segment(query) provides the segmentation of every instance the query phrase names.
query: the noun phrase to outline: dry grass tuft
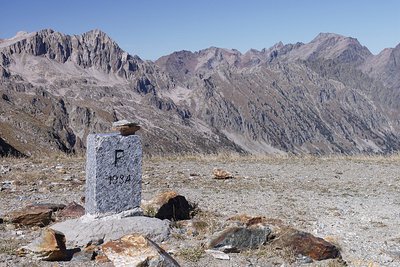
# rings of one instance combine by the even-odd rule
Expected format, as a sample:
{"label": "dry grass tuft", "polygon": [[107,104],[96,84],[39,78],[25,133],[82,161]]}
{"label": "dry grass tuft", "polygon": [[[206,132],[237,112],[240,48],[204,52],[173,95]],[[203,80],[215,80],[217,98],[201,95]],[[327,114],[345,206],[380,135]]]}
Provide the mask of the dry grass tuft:
{"label": "dry grass tuft", "polygon": [[178,257],[179,256],[183,257],[186,261],[194,262],[198,262],[205,252],[203,247],[201,246],[196,246],[198,247],[193,247],[185,248],[181,249],[178,253]]}
{"label": "dry grass tuft", "polygon": [[211,235],[220,230],[221,226],[221,220],[213,213],[212,212],[199,210],[195,216],[193,220],[193,226],[197,232],[198,231],[200,234],[207,235]]}
{"label": "dry grass tuft", "polygon": [[277,248],[268,244],[266,244],[254,250],[247,250],[240,252],[247,257],[252,257],[256,256],[258,258],[265,258],[267,259],[276,257],[281,259],[287,263],[292,264],[297,261],[296,260],[296,254],[293,249],[287,247],[281,248]]}
{"label": "dry grass tuft", "polygon": [[15,254],[17,250],[21,245],[21,244],[20,240],[17,240],[12,238],[10,239],[2,239],[0,242],[0,254],[4,254],[11,255]]}

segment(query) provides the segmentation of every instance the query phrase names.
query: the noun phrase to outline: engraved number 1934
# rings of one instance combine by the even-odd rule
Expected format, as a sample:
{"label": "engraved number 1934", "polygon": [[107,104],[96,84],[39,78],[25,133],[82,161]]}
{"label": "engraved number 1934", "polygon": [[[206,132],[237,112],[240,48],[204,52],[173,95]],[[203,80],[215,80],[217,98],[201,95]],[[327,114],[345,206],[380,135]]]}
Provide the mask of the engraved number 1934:
{"label": "engraved number 1934", "polygon": [[121,184],[127,183],[132,180],[130,175],[124,176],[126,175],[115,175],[111,176],[111,174],[108,178],[109,182],[109,185],[114,184],[114,185],[119,184],[123,185]]}

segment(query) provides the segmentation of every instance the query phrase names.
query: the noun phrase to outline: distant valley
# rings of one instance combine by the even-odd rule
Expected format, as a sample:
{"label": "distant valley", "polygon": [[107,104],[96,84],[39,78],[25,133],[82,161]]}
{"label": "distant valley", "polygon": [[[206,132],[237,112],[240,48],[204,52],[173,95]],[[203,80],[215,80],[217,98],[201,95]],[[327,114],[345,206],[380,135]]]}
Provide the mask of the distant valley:
{"label": "distant valley", "polygon": [[385,49],[376,56],[354,38],[328,33],[321,33],[308,43],[285,44],[279,43],[270,48],[242,53],[236,50],[212,47],[197,52],[180,51],[164,56],[153,62],[125,52],[104,32],[95,30],[79,35],[67,35],[48,29],[31,33],[20,32],[13,38],[0,40],[0,155],[40,155],[60,151],[67,153],[82,153],[85,149],[86,136],[90,133],[108,132],[113,121],[124,119],[137,120],[143,128],[139,131],[147,155],[213,153],[280,154],[326,154],[391,153],[400,150],[400,46]]}

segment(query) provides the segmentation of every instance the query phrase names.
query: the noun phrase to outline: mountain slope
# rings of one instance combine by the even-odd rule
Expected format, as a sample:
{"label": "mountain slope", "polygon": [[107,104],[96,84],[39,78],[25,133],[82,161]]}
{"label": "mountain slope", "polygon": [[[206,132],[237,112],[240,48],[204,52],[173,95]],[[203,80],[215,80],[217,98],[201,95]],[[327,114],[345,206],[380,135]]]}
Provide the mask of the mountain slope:
{"label": "mountain slope", "polygon": [[[212,125],[222,126],[226,134],[252,152],[262,152],[276,149],[298,153],[329,153],[390,152],[399,148],[398,133],[399,124],[387,111],[375,92],[387,93],[388,89],[379,82],[362,71],[360,66],[372,58],[372,54],[355,39],[333,34],[321,34],[308,44],[284,45],[280,43],[271,48],[260,51],[252,50],[242,55],[234,51],[220,50],[226,53],[215,54],[215,58],[208,58],[206,62],[217,62],[221,63],[190,70],[184,76],[177,68],[170,72],[171,66],[188,64],[178,51],[155,62],[175,78],[185,83],[188,88],[196,88],[195,99],[202,104],[198,116]],[[201,58],[203,53],[191,53],[190,62],[205,61]],[[185,80],[181,79],[188,73],[192,74]],[[212,48],[209,54],[217,49]]]}
{"label": "mountain slope", "polygon": [[[27,34],[22,33],[15,38],[2,42],[0,47],[1,65],[4,70],[0,85],[0,92],[3,96],[0,107],[1,123],[0,136],[27,155],[61,150],[66,152],[83,151],[87,134],[91,132],[108,132],[113,121],[125,118],[139,120],[143,127],[142,135],[147,153],[172,153],[180,151],[195,152],[216,152],[218,147],[224,144],[231,149],[240,151],[222,135],[204,126],[209,136],[199,132],[187,122],[188,112],[175,104],[172,100],[161,97],[159,91],[167,91],[176,86],[169,76],[161,71],[153,63],[143,61],[136,56],[131,56],[122,50],[105,34],[96,30],[77,36],[69,36],[49,30]],[[191,124],[198,124],[194,119]]]}
{"label": "mountain slope", "polygon": [[49,30],[43,30],[35,33],[19,33],[13,38],[0,41],[0,136],[4,144],[25,155],[49,153],[58,149],[68,153],[84,151],[87,133],[96,132],[108,132],[113,121],[121,119],[137,120],[143,127],[140,133],[143,138],[145,154],[197,153],[217,153],[223,151],[233,151],[241,153],[306,153],[319,154],[342,153],[389,153],[400,149],[399,121],[396,115],[399,107],[392,105],[389,109],[385,99],[395,96],[400,83],[397,78],[396,48],[386,55],[373,55],[355,39],[334,34],[321,34],[309,43],[286,44],[278,43],[270,48],[259,51],[251,50],[242,55],[239,51],[213,47],[196,52],[181,51],[162,57],[154,63],[126,53],[106,34],[98,30],[72,36]]}

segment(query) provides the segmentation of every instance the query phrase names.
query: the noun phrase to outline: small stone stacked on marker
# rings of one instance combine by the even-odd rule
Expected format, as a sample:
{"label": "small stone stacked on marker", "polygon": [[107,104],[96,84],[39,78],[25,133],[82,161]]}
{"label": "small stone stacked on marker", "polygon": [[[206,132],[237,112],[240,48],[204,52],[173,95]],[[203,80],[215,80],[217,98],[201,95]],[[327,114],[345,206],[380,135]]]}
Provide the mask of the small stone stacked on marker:
{"label": "small stone stacked on marker", "polygon": [[112,125],[112,130],[119,131],[122,136],[134,135],[136,131],[138,131],[140,128],[139,124],[136,122],[131,122],[127,120],[119,120],[121,121],[114,122]]}

